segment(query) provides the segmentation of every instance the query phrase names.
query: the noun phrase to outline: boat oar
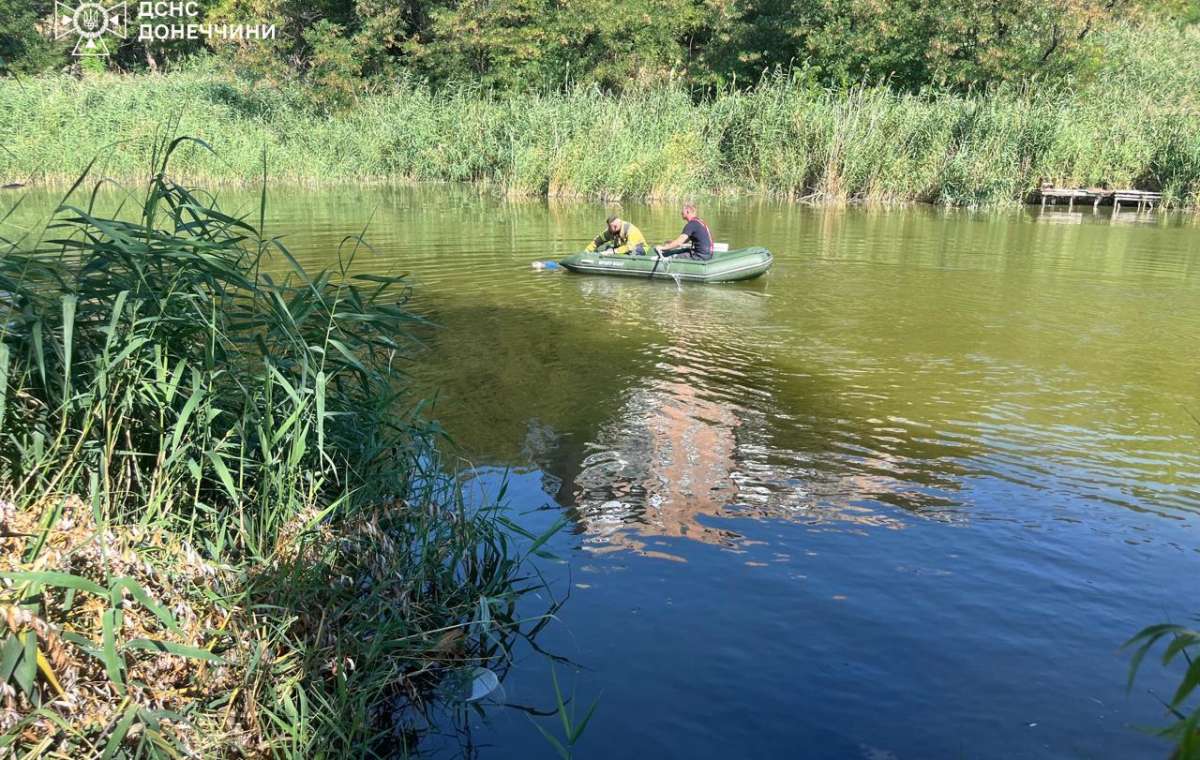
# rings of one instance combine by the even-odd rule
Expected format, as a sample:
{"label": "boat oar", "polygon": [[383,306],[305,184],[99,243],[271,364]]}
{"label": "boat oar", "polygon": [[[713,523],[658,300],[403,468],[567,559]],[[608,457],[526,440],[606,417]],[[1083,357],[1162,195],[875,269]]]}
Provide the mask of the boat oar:
{"label": "boat oar", "polygon": [[547,261],[536,261],[532,262],[532,268],[536,270],[555,270],[562,269],[562,266],[557,261],[549,260]]}
{"label": "boat oar", "polygon": [[663,259],[668,257],[663,256],[660,249],[656,245],[654,249],[656,256],[655,264],[647,278],[653,278],[654,275],[659,265]]}

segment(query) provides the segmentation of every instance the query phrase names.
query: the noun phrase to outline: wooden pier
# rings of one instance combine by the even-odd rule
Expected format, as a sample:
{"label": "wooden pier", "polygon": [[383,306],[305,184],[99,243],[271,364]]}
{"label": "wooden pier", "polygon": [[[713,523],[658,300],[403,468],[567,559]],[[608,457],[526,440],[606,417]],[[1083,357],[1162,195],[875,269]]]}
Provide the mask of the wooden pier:
{"label": "wooden pier", "polygon": [[1064,198],[1068,203],[1068,211],[1072,210],[1075,201],[1086,202],[1090,201],[1094,210],[1098,208],[1102,201],[1111,200],[1115,213],[1119,212],[1122,204],[1136,205],[1139,212],[1152,209],[1161,202],[1161,193],[1129,189],[1075,188],[1059,188],[1044,186],[1038,190],[1043,208],[1051,201],[1056,205]]}

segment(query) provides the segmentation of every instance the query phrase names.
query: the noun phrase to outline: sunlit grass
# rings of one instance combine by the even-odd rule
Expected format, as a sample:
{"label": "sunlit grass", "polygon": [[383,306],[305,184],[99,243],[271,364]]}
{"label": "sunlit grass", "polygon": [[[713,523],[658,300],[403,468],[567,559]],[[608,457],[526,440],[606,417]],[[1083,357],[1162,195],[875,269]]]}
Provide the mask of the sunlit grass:
{"label": "sunlit grass", "polygon": [[50,78],[0,81],[4,110],[0,112],[0,177],[5,181],[73,179],[78,155],[105,154],[100,171],[121,178],[139,177],[157,129],[177,117],[180,130],[204,136],[220,153],[186,149],[176,158],[177,171],[194,181],[252,182],[263,146],[270,154],[272,177],[295,182],[443,181],[488,183],[514,195],[669,198],[705,193],[748,192],[828,202],[928,202],[961,205],[1013,203],[1022,200],[1044,180],[1063,186],[1102,186],[1162,190],[1169,205],[1195,205],[1200,186],[1200,40],[1195,30],[1129,27],[1107,32],[1105,66],[1088,82],[1035,82],[1023,87],[968,94],[933,91],[905,94],[877,84],[830,91],[807,83],[803,72],[766,78],[755,89],[697,97],[682,84],[611,95],[583,86],[560,92],[496,95],[468,85],[434,92],[411,81],[399,81],[337,113],[327,113],[302,86],[258,87],[210,64],[160,77]]}

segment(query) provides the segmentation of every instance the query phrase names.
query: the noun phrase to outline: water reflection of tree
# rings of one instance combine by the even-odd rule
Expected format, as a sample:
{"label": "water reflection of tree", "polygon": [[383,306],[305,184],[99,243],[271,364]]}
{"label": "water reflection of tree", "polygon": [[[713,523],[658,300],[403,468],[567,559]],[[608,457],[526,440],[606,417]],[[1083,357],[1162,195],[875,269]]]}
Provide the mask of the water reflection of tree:
{"label": "water reflection of tree", "polygon": [[678,559],[654,546],[656,537],[679,537],[732,547],[742,538],[737,532],[705,520],[710,517],[795,520],[813,524],[834,522],[842,526],[901,529],[905,521],[877,507],[883,502],[899,506],[912,495],[894,473],[906,466],[902,459],[880,451],[863,463],[863,470],[831,476],[769,461],[771,451],[758,443],[756,412],[727,401],[706,398],[702,390],[682,380],[659,380],[630,397],[617,421],[601,432],[570,486],[574,511],[586,535],[585,545],[599,553],[627,548],[647,555]]}
{"label": "water reflection of tree", "polygon": [[442,310],[437,320],[449,327],[433,337],[440,342],[449,332],[469,332],[473,339],[438,343],[425,370],[436,377],[444,401],[435,412],[475,463],[538,468],[548,496],[571,512],[591,547],[622,546],[653,551],[651,536],[680,537],[728,545],[738,542],[738,534],[709,517],[780,519],[862,528],[905,525],[903,512],[951,520],[960,504],[954,496],[974,447],[960,436],[953,446],[908,421],[892,418],[848,384],[854,379],[824,369],[830,361],[856,361],[819,341],[782,356],[770,296],[756,288],[674,288],[667,284],[597,278],[560,279],[577,305],[566,315],[517,302],[499,310],[483,305]]}
{"label": "water reflection of tree", "polygon": [[[674,326],[664,341],[649,348],[657,360],[652,375],[624,397],[619,413],[597,431],[576,473],[559,487],[558,498],[572,505],[593,551],[610,551],[623,548],[661,556],[650,537],[683,537],[732,547],[741,536],[704,518],[724,516],[829,521],[876,527],[902,527],[903,521],[864,504],[865,499],[908,506],[909,490],[896,476],[911,464],[903,457],[876,448],[849,469],[836,465],[823,444],[815,452],[779,451],[766,428],[766,411],[774,407],[771,373],[754,364],[762,360],[737,325],[739,310],[716,312],[710,308],[699,308],[682,294],[658,314]],[[761,298],[747,299],[748,294],[729,292],[744,307],[761,305]],[[711,308],[708,298],[698,303]]]}
{"label": "water reflection of tree", "polygon": [[613,434],[611,443],[587,457],[575,481],[577,511],[591,536],[586,540],[594,547],[628,547],[645,552],[645,544],[636,535],[676,536],[716,543],[728,543],[735,535],[700,523],[697,516],[717,514],[737,497],[734,483],[737,413],[732,405],[704,399],[690,383],[678,380],[659,380],[632,396]]}

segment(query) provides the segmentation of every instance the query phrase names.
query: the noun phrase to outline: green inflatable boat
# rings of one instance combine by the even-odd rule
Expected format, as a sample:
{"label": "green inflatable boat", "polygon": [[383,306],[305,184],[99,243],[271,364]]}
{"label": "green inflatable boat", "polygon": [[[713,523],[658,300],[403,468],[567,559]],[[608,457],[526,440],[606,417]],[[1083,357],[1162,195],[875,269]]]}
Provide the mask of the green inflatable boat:
{"label": "green inflatable boat", "polygon": [[564,268],[576,273],[610,275],[711,283],[751,279],[765,273],[773,263],[773,255],[764,247],[751,247],[714,253],[712,258],[704,261],[670,257],[658,257],[652,253],[644,256],[616,255],[604,253],[579,253],[571,255],[559,262]]}

